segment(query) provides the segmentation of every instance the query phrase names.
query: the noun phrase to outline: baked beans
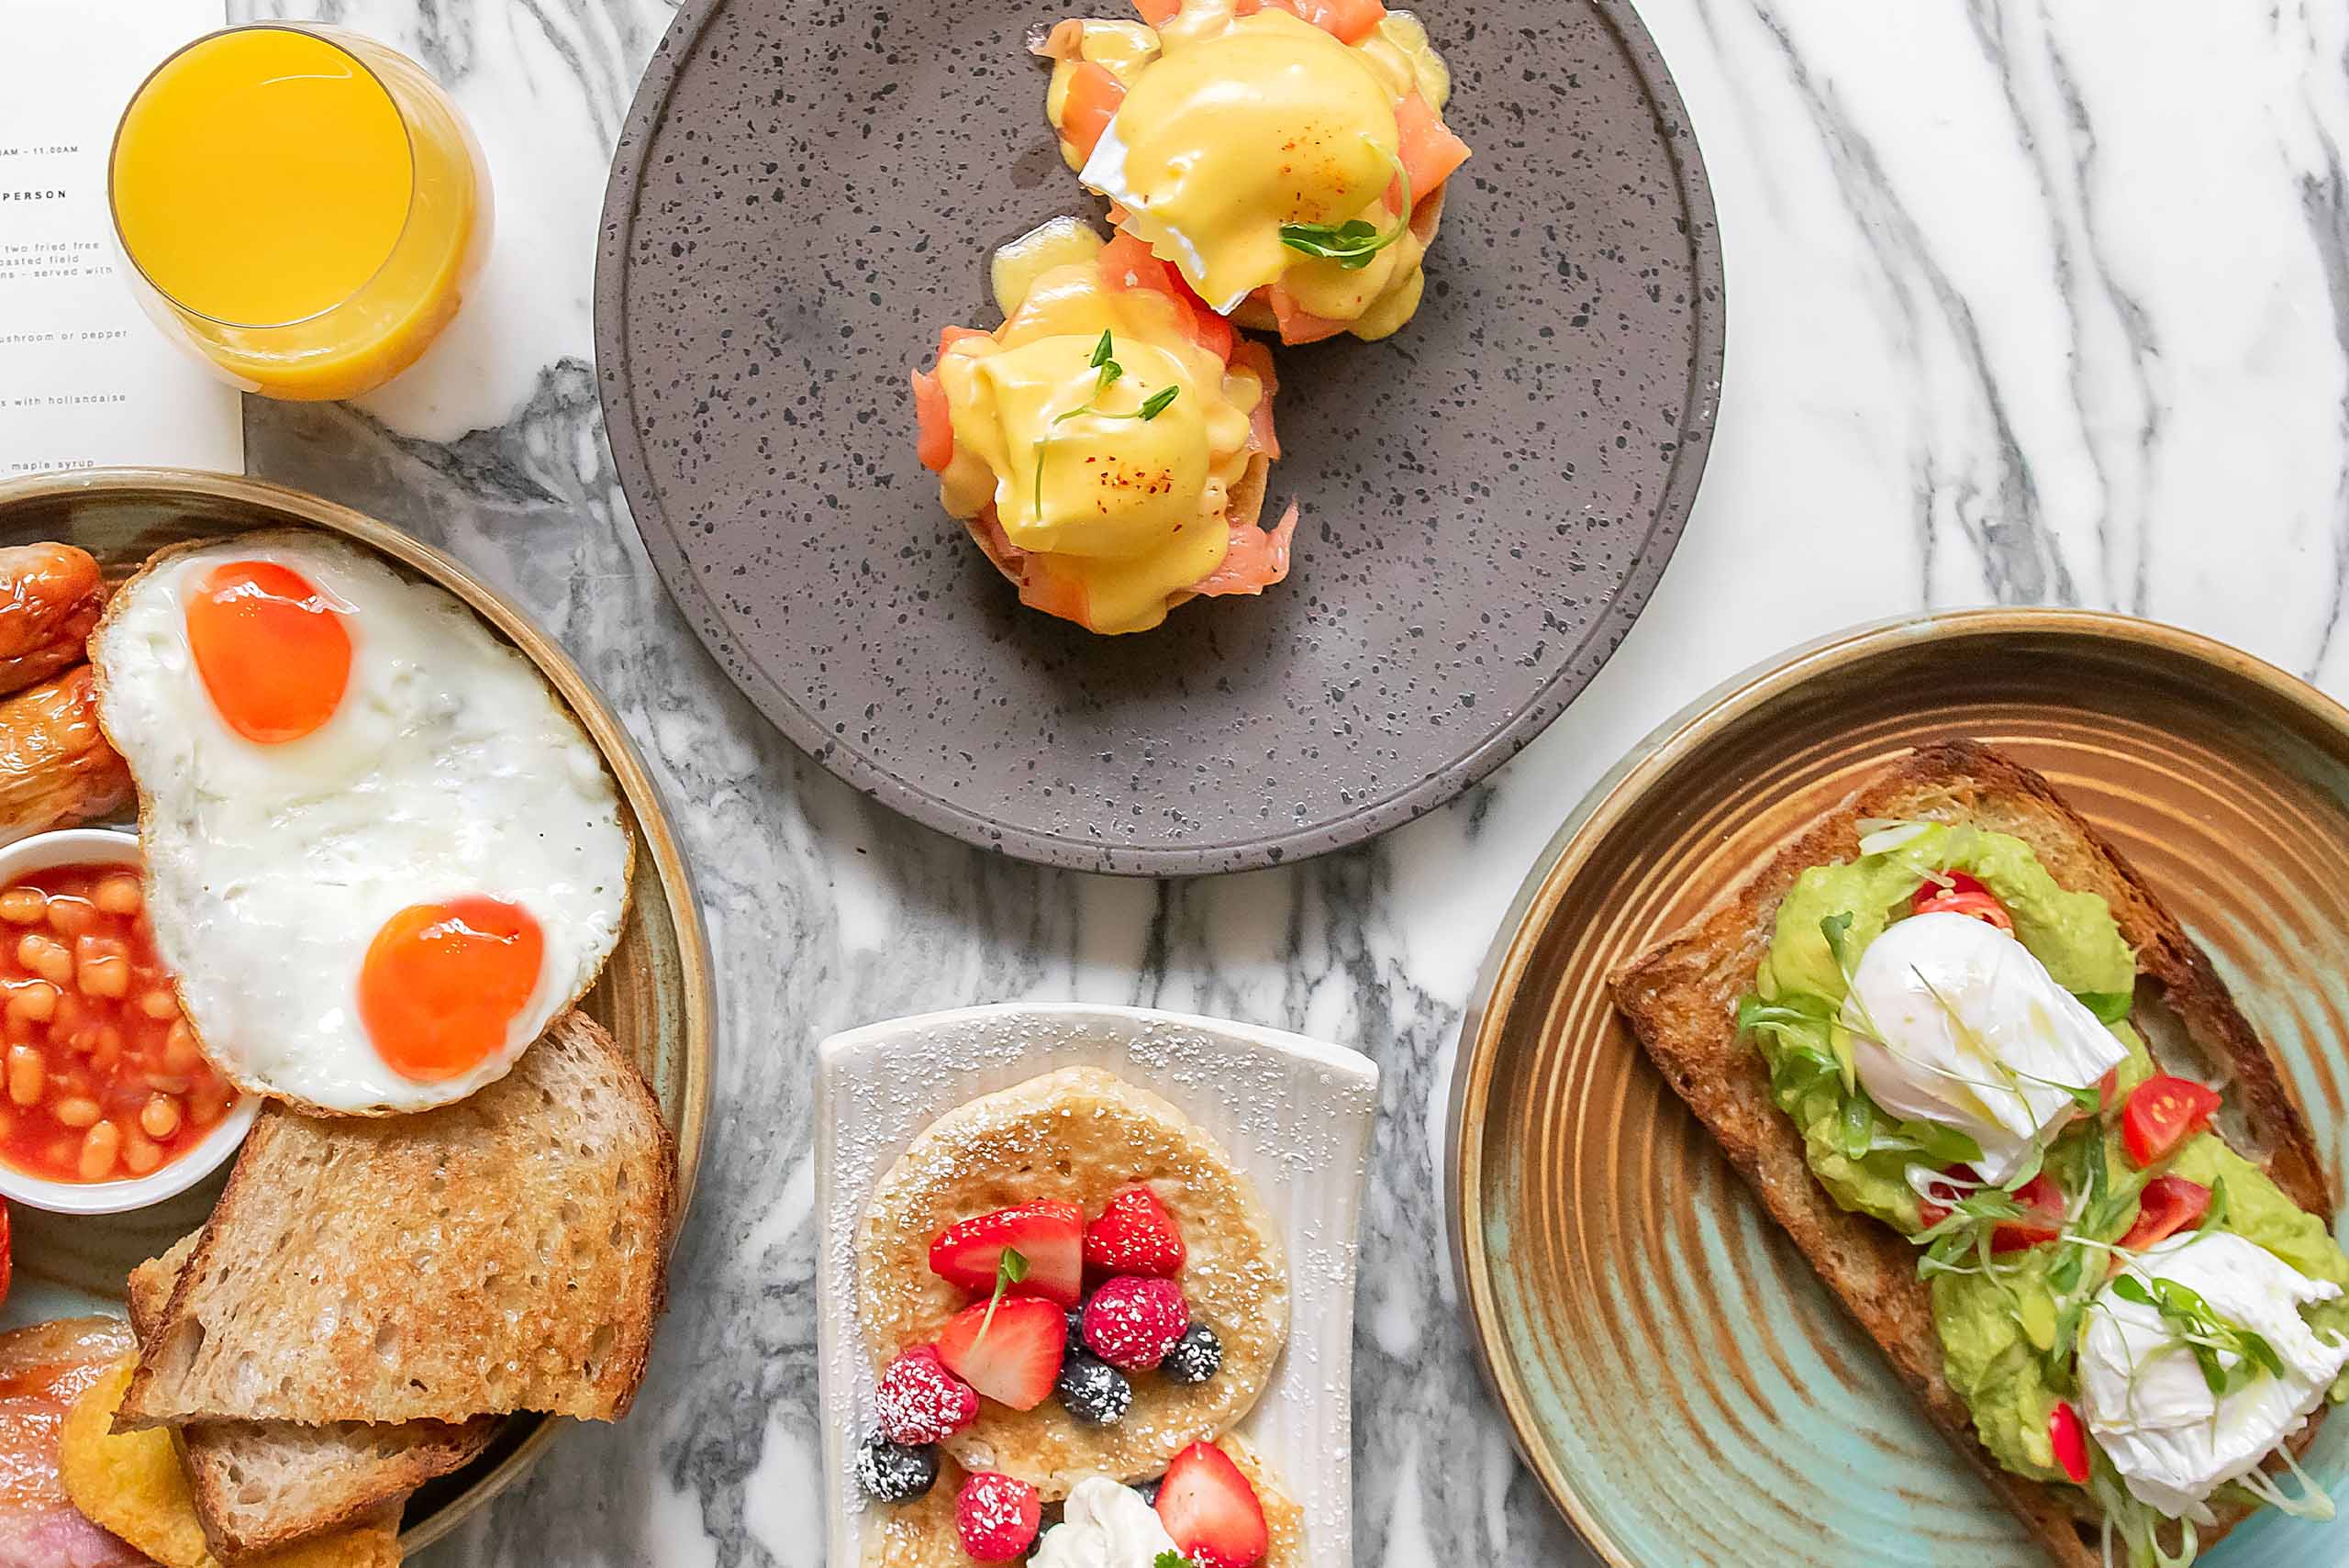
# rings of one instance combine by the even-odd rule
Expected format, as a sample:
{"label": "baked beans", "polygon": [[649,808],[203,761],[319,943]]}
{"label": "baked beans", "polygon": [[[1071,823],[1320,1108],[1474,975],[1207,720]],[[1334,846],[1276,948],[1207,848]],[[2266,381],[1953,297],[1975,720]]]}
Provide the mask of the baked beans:
{"label": "baked beans", "polygon": [[99,1182],[147,1175],[188,1151],[234,1105],[235,1092],[204,1059],[153,945],[139,878],[119,867],[75,864],[34,873],[0,889],[0,922],[16,929],[0,940],[0,1080],[8,1113],[0,1123],[0,1161],[55,1182]]}

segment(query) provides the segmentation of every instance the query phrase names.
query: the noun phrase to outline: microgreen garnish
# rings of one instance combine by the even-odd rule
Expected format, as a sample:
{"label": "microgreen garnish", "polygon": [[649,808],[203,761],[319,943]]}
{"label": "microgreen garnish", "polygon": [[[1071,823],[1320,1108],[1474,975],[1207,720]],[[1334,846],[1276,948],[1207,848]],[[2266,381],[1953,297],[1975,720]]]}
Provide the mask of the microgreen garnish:
{"label": "microgreen garnish", "polygon": [[1196,1560],[1173,1551],[1161,1551],[1153,1561],[1153,1568],[1200,1568]]}
{"label": "microgreen garnish", "polygon": [[1097,372],[1095,385],[1085,402],[1054,417],[1047,432],[1034,441],[1034,473],[1030,509],[1041,518],[1045,454],[1059,426],[1082,415],[1092,414],[1104,418],[1136,419],[1145,423],[1156,419],[1175,399],[1181,388],[1172,384],[1152,394],[1134,411],[1119,414],[1107,412],[1098,406],[1099,398],[1124,375],[1122,365],[1114,358],[1115,347],[1111,331],[1105,328],[1089,357],[1088,365]]}
{"label": "microgreen garnish", "polygon": [[2222,1352],[2236,1356],[2235,1376],[2245,1375],[2244,1369],[2254,1364],[2280,1379],[2284,1374],[2283,1362],[2264,1336],[2220,1316],[2198,1292],[2175,1280],[2128,1273],[2113,1281],[2110,1289],[2116,1298],[2155,1309],[2193,1354],[2208,1388],[2215,1397],[2229,1392],[2231,1373],[2218,1359]]}
{"label": "microgreen garnish", "polygon": [[1278,230],[1282,244],[1313,257],[1336,261],[1343,271],[1364,269],[1378,252],[1396,242],[1408,228],[1413,206],[1408,172],[1399,158],[1391,152],[1388,156],[1401,190],[1401,209],[1393,228],[1382,233],[1367,221],[1356,217],[1336,226],[1325,224],[1284,223]]}
{"label": "microgreen garnish", "polygon": [[996,1310],[1010,1285],[1024,1281],[1029,1273],[1029,1264],[1023,1254],[1012,1248],[1007,1246],[1000,1253],[994,1288],[979,1329],[972,1340],[974,1346],[985,1339]]}

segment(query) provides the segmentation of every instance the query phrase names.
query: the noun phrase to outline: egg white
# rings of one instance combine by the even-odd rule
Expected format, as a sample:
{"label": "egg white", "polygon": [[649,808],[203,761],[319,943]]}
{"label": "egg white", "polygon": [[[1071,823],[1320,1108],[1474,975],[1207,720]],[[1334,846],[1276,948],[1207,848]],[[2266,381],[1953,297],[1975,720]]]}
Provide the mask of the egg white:
{"label": "egg white", "polygon": [[2341,1296],[2340,1286],[2310,1278],[2244,1238],[2215,1231],[2164,1243],[2143,1253],[2132,1271],[2142,1279],[2168,1279],[2194,1289],[2221,1318],[2262,1335],[2277,1353],[2286,1375],[2261,1374],[2222,1397],[2213,1397],[2191,1351],[2154,1307],[2122,1299],[2108,1285],[2094,1300],[2083,1332],[2078,1359],[2081,1413],[2091,1433],[2133,1496],[2166,1517],[2214,1522],[2205,1501],[2219,1486],[2250,1473],[2306,1421],[2349,1361],[2349,1342],[2327,1342],[2300,1316],[2301,1306]]}
{"label": "egg white", "polygon": [[[102,724],[139,784],[148,904],[160,955],[177,976],[184,1011],[213,1063],[241,1086],[325,1112],[387,1115],[461,1099],[505,1074],[553,1018],[589,985],[618,940],[634,851],[611,778],[592,744],[529,662],[444,590],[401,577],[382,562],[324,534],[259,533],[164,557],[123,588],[92,642]],[[476,893],[524,906],[543,931],[544,955],[536,986],[496,1053],[462,1075],[429,1084],[403,1078],[376,1053],[357,1009],[357,983],[370,944],[386,919],[405,907]],[[221,562],[281,562],[348,607],[353,662],[342,703],[320,729],[284,745],[256,745],[221,721],[194,662],[184,609],[196,578]]]}
{"label": "egg white", "polygon": [[1976,1172],[1992,1184],[2003,1183],[2020,1169],[2030,1149],[2049,1140],[2077,1110],[2066,1089],[2091,1086],[2127,1058],[2126,1048],[2010,934],[1967,915],[1937,911],[1897,920],[1868,946],[1856,964],[1842,1019],[1853,1035],[1856,1073],[1871,1098],[1891,1116],[1954,1129],[1974,1139],[1983,1152]]}

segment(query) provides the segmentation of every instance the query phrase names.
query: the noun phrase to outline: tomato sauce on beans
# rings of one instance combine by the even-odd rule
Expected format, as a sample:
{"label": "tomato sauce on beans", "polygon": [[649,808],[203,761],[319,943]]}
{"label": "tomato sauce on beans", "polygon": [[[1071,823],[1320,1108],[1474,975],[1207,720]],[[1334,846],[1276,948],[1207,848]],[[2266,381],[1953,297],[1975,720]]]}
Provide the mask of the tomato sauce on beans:
{"label": "tomato sauce on beans", "polygon": [[176,1003],[169,974],[157,956],[137,872],[118,865],[72,864],[33,873],[0,890],[0,1162],[51,1181],[95,1183],[149,1175],[195,1146],[234,1105],[235,1092],[203,1058]]}

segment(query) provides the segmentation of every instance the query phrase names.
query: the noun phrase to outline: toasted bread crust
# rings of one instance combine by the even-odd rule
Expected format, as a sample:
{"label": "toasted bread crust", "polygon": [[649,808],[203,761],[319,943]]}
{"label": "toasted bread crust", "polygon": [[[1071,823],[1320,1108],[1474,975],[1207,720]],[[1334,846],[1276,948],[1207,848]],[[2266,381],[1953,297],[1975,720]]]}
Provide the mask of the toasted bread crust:
{"label": "toasted bread crust", "polygon": [[[560,1019],[510,1073],[469,1100],[389,1122],[311,1119],[270,1108],[256,1125],[148,1340],[116,1429],[217,1421],[455,1422],[528,1408],[600,1421],[622,1418],[639,1388],[665,1295],[665,1256],[676,1203],[675,1144],[640,1069],[584,1013]],[[584,1133],[564,1094],[597,1087],[597,1118]],[[276,1374],[250,1388],[229,1363],[242,1354]],[[332,1169],[340,1207],[300,1203]],[[371,1343],[379,1330],[413,1347],[391,1364]],[[623,1140],[617,1151],[577,1144],[584,1135]],[[334,1326],[323,1336],[298,1328],[319,1319]],[[517,1219],[541,1228],[537,1247]]]}
{"label": "toasted bread crust", "polygon": [[[470,1463],[495,1438],[500,1419],[483,1416],[461,1424],[419,1421],[383,1427],[304,1427],[290,1423],[219,1422],[177,1428],[172,1431],[186,1472],[200,1524],[212,1551],[227,1563],[362,1523],[388,1507],[396,1529],[398,1507],[418,1485]],[[177,1281],[200,1240],[200,1230],[130,1273],[127,1301],[134,1332],[142,1345],[154,1338]],[[239,1475],[283,1468],[303,1476],[291,1504],[276,1486],[265,1511],[240,1496]]]}
{"label": "toasted bread crust", "polygon": [[[1975,822],[2025,840],[2061,885],[2101,894],[2136,956],[2140,977],[2156,984],[2198,1046],[2232,1074],[2231,1092],[2253,1129],[2266,1171],[2299,1206],[2322,1215],[2332,1212],[2331,1194],[2307,1124],[2274,1062],[2200,951],[2117,851],[2058,796],[2043,776],[1984,746],[1963,740],[1922,748],[1888,765],[1685,931],[1614,973],[1609,987],[1648,1053],[1862,1329],[1874,1338],[1935,1422],[1978,1463],[1993,1487],[2065,1568],[2099,1568],[2096,1518],[2082,1494],[2023,1478],[2001,1467],[1978,1442],[1966,1405],[1947,1382],[1928,1287],[1917,1273],[1915,1246],[1890,1228],[1838,1207],[1807,1165],[1800,1132],[1771,1098],[1765,1063],[1737,1037],[1733,1012],[1769,949],[1779,903],[1804,869],[1856,857],[1862,820],[1886,817]],[[2240,1513],[2202,1534],[2207,1545],[2242,1517]],[[2298,1440],[2305,1443],[2327,1413],[2321,1407]]]}

